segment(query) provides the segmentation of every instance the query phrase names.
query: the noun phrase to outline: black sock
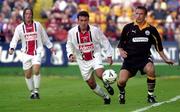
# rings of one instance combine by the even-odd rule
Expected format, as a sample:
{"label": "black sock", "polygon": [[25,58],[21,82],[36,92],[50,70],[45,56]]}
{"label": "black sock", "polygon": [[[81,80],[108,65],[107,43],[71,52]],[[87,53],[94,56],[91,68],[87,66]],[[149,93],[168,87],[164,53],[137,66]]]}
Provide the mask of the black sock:
{"label": "black sock", "polygon": [[121,86],[117,85],[119,89],[120,93],[121,94],[125,94],[125,86]]}
{"label": "black sock", "polygon": [[154,95],[153,94],[155,87],[156,82],[155,78],[147,78],[148,94],[150,95]]}

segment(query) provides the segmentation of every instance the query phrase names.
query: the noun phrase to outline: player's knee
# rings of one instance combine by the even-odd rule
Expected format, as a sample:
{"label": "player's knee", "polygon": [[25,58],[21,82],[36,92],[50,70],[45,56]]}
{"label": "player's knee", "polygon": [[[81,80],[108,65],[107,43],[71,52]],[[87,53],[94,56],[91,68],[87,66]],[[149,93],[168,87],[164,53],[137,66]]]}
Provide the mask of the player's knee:
{"label": "player's knee", "polygon": [[91,89],[95,89],[96,85],[96,83],[92,80],[87,81],[88,84]]}
{"label": "player's knee", "polygon": [[155,77],[155,71],[153,70],[148,70],[147,73],[148,76]]}
{"label": "player's knee", "polygon": [[40,70],[38,69],[34,69],[33,72],[35,75],[39,75],[40,74]]}
{"label": "player's knee", "polygon": [[38,71],[34,71],[35,76],[36,75],[39,75],[41,73]]}
{"label": "player's knee", "polygon": [[118,82],[118,84],[123,86],[126,85],[127,80],[123,79],[119,79]]}
{"label": "player's knee", "polygon": [[31,74],[25,73],[25,77],[28,79],[29,79],[33,76]]}

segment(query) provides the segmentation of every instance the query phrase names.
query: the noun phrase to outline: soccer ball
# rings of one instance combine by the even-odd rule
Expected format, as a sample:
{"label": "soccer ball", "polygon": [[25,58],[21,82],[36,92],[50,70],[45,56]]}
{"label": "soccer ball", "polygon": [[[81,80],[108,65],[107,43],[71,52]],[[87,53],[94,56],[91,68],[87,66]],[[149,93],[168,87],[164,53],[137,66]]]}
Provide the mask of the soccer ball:
{"label": "soccer ball", "polygon": [[115,71],[111,69],[108,69],[104,71],[102,75],[103,80],[105,83],[112,84],[116,81],[117,77],[117,75]]}

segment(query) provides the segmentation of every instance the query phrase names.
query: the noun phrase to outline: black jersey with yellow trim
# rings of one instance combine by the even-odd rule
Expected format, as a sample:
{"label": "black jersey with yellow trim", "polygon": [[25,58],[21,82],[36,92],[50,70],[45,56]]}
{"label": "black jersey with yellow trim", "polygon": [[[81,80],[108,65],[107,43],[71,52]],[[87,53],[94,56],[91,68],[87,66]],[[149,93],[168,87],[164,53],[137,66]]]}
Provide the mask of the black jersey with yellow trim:
{"label": "black jersey with yellow trim", "polygon": [[163,48],[160,36],[156,28],[153,26],[147,23],[140,27],[139,25],[134,22],[133,22],[124,26],[123,30],[121,34],[120,40],[118,46],[118,48],[123,48],[128,54],[128,56],[132,56],[147,57],[151,55],[150,50],[151,46],[154,45],[157,51],[162,51],[163,49]]}

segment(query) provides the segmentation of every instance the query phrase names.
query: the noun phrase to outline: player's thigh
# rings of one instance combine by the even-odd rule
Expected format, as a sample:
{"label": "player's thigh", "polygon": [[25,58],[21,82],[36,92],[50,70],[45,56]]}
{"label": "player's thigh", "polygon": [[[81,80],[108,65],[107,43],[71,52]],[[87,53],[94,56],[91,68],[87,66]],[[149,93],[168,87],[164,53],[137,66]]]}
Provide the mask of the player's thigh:
{"label": "player's thigh", "polygon": [[90,79],[91,76],[93,72],[92,63],[93,62],[81,60],[77,59],[77,63],[78,63],[81,74],[83,78],[83,80],[88,81],[86,80]]}
{"label": "player's thigh", "polygon": [[119,81],[117,82],[122,83],[126,83],[129,78],[131,77],[131,73],[126,69],[121,69],[119,73]]}
{"label": "player's thigh", "polygon": [[41,54],[38,54],[31,57],[34,57],[32,59],[32,63],[33,65],[38,64],[38,65],[41,64],[41,59],[42,61]]}
{"label": "player's thigh", "polygon": [[30,68],[25,70],[24,71],[25,77],[29,79],[30,78],[32,77],[32,68]]}
{"label": "player's thigh", "polygon": [[42,59],[40,54],[36,54],[38,55],[34,55],[32,61],[33,66],[33,70],[34,74],[37,74],[38,75],[40,70],[41,64],[41,59]]}
{"label": "player's thigh", "polygon": [[102,79],[102,75],[104,71],[104,68],[99,68],[95,70],[96,74],[98,78]]}
{"label": "player's thigh", "polygon": [[39,64],[34,64],[33,67],[33,72],[36,76],[37,75],[39,74],[41,65]]}
{"label": "player's thigh", "polygon": [[91,75],[89,79],[86,81],[89,86],[91,89],[95,89],[96,85],[96,83],[95,79],[93,75]]}
{"label": "player's thigh", "polygon": [[144,71],[148,76],[155,77],[155,68],[153,63],[151,62],[149,62],[145,65],[144,70]]}
{"label": "player's thigh", "polygon": [[32,66],[32,56],[30,55],[28,55],[24,53],[22,53],[22,57],[21,60],[23,68],[24,71],[30,69]]}
{"label": "player's thigh", "polygon": [[93,61],[95,61],[91,64],[93,64],[93,68],[95,71],[97,76],[101,79],[102,79],[102,75],[104,71],[104,67],[102,61],[101,55],[100,54],[96,54],[98,55],[95,55],[95,57]]}

